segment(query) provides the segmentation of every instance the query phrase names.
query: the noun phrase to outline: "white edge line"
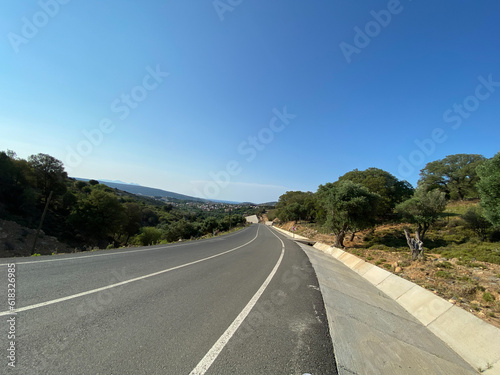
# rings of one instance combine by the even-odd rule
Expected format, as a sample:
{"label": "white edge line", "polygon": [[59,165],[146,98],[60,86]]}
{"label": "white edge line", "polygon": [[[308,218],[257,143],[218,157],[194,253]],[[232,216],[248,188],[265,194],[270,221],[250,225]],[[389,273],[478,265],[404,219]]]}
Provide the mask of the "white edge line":
{"label": "white edge line", "polygon": [[193,370],[191,371],[189,375],[204,375],[208,370],[240,326],[251,311],[271,281],[278,269],[284,256],[285,246],[282,240],[275,234],[271,231],[281,242],[282,245],[281,254],[275,266],[262,285],[244,308],[231,324]]}
{"label": "white edge line", "polygon": [[259,233],[259,226],[256,235],[253,239],[246,243],[235,248],[201,259],[181,265],[146,275],[103,287],[72,295],[48,301],[15,309],[11,311],[9,310],[0,312],[0,316],[13,315],[19,312],[30,310],[69,300],[91,294],[141,280],[174,270],[182,268],[227,254],[248,245],[256,239]]}
{"label": "white edge line", "polygon": [[[186,245],[193,242],[185,242],[182,244],[170,244],[166,246],[151,248],[132,250],[125,251],[119,252],[112,252],[103,254],[99,254],[79,256],[57,259],[53,259],[41,260],[33,261],[19,262],[14,261],[10,263],[0,264],[0,266],[7,266],[10,264],[16,264],[16,266],[26,264],[43,263],[47,262],[66,261],[78,259],[90,258],[102,256],[120,255],[124,255],[137,252],[150,251],[165,249],[168,249],[181,246]],[[223,238],[225,237],[214,237],[207,240]],[[22,257],[17,259],[23,259]],[[231,236],[232,234],[226,235]]]}

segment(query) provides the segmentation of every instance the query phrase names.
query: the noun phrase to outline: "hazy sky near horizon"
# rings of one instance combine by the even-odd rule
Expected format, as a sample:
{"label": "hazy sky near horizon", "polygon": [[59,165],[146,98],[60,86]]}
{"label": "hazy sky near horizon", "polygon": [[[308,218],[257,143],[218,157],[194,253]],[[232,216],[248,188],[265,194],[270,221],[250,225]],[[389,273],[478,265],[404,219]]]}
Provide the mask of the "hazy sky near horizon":
{"label": "hazy sky near horizon", "polygon": [[388,1],[209,0],[205,1],[159,0],[131,1],[27,0],[0,4],[0,150],[11,149],[24,158],[42,151],[64,162],[70,176],[131,182],[189,195],[222,200],[263,202],[275,200],[287,190],[315,191],[320,184],[334,181],[352,169],[381,168],[416,185],[420,171],[426,163],[455,153],[475,153],[490,157],[500,151],[500,2],[494,0]]}

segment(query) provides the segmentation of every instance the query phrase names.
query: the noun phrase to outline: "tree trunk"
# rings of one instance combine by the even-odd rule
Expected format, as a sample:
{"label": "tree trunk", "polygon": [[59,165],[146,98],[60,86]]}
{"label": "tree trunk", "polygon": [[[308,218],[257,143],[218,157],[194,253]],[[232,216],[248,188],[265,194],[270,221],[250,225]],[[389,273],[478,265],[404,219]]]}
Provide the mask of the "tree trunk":
{"label": "tree trunk", "polygon": [[347,225],[348,224],[344,224],[342,228],[343,229],[340,229],[338,233],[336,233],[334,246],[340,248],[344,248],[344,246],[343,242],[346,235]]}
{"label": "tree trunk", "polygon": [[352,241],[350,242],[354,241],[356,232],[354,230],[351,235],[350,241]]}
{"label": "tree trunk", "polygon": [[345,237],[345,233],[342,229],[339,233],[336,234],[335,239],[334,246],[338,248],[344,248],[344,244],[343,243]]}
{"label": "tree trunk", "polygon": [[415,232],[415,238],[412,238],[409,233],[407,229],[405,228],[404,230],[408,245],[411,251],[412,261],[418,259],[423,259],[424,251],[423,247],[423,243],[420,238],[420,231],[418,228]]}

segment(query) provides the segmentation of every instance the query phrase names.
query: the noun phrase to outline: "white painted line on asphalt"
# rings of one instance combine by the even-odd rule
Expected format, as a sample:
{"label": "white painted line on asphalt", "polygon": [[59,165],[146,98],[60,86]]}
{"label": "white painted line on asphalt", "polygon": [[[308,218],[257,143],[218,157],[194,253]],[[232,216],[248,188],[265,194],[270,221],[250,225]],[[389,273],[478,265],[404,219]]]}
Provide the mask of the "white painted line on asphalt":
{"label": "white painted line on asphalt", "polygon": [[271,281],[278,269],[284,256],[285,246],[283,242],[276,234],[271,231],[280,241],[282,245],[281,254],[275,266],[260,288],[228,328],[198,364],[190,373],[189,375],[204,375],[208,370],[240,326],[251,311]]}
{"label": "white painted line on asphalt", "polygon": [[[49,262],[65,261],[78,259],[98,257],[101,256],[120,255],[138,252],[146,251],[150,251],[181,246],[182,245],[173,245],[171,246],[159,247],[152,249],[147,249],[133,250],[121,252],[112,252],[103,254],[99,254],[83,256],[79,256],[66,258],[54,259],[42,260],[22,262],[16,262],[14,261],[10,263],[11,264],[15,262],[16,266],[24,264],[42,263]],[[8,266],[7,262],[6,264],[0,264],[0,266]]]}
{"label": "white painted line on asphalt", "polygon": [[162,274],[171,271],[186,267],[195,264],[211,259],[227,254],[250,244],[258,237],[260,227],[258,227],[257,233],[253,239],[246,243],[235,248],[225,251],[221,253],[204,258],[191,262],[153,273],[128,280],[114,284],[80,293],[44,302],[28,306],[15,309],[12,311],[9,310],[0,312],[0,316],[11,315],[24,311],[30,310],[73,299],[116,287]]}
{"label": "white painted line on asphalt", "polygon": [[[42,263],[49,262],[65,261],[79,259],[90,258],[102,256],[121,255],[133,253],[138,252],[159,250],[164,249],[168,249],[185,245],[192,243],[192,242],[185,243],[166,246],[160,247],[141,249],[135,250],[131,250],[119,252],[111,252],[103,254],[88,255],[84,256],[79,256],[64,258],[57,259],[39,260],[34,261],[18,262],[14,261],[9,263],[0,264],[0,266],[6,266],[15,262],[16,266],[24,264]],[[232,234],[222,237],[218,238],[218,237],[213,238],[213,240],[220,240],[228,237],[234,235]]]}

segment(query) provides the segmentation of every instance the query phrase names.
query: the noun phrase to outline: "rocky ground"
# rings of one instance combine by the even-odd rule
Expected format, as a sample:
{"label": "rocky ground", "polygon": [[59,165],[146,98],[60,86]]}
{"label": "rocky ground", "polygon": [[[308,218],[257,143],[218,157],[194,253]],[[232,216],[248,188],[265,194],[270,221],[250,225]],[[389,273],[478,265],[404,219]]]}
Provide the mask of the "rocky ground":
{"label": "rocky ground", "polygon": [[[373,264],[386,269],[427,289],[470,312],[491,324],[500,328],[500,265],[496,264],[476,261],[472,263],[462,264],[457,258],[447,259],[437,254],[428,253],[426,260],[410,262],[409,252],[397,252],[374,249],[366,249],[361,247],[365,233],[361,232],[355,236],[354,241],[345,241],[345,250]],[[293,225],[297,227],[296,233],[315,241],[333,245],[334,236],[319,233],[313,229],[292,222],[279,226],[289,231]]]}
{"label": "rocky ground", "polygon": [[[30,256],[36,233],[36,230],[24,227],[12,221],[0,220],[0,257],[17,257]],[[36,246],[35,254],[47,255],[72,252],[72,249],[67,245],[60,242],[54,237],[45,235],[41,230]]]}

